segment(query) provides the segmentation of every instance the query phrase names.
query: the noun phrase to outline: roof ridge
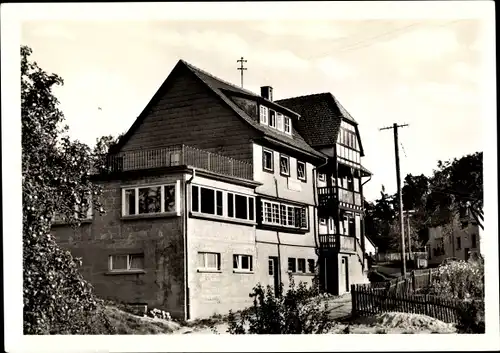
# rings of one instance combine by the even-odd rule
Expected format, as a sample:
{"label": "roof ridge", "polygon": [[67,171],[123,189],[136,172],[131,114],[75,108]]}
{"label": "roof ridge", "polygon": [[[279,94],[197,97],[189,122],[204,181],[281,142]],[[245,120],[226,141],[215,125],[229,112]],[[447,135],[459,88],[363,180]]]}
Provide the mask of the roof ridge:
{"label": "roof ridge", "polygon": [[278,100],[276,101],[283,101],[290,100],[294,99],[307,98],[315,96],[330,95],[333,97],[335,96],[329,92],[323,92],[321,93],[315,93],[306,95],[291,97]]}
{"label": "roof ridge", "polygon": [[180,63],[181,62],[189,68],[193,70],[197,71],[203,74],[221,82],[239,90],[244,91],[248,93],[253,95],[257,95],[256,93],[241,87],[239,87],[234,84],[230,82],[220,78],[210,73],[209,72],[199,68],[197,66],[193,65],[182,59],[180,59]]}

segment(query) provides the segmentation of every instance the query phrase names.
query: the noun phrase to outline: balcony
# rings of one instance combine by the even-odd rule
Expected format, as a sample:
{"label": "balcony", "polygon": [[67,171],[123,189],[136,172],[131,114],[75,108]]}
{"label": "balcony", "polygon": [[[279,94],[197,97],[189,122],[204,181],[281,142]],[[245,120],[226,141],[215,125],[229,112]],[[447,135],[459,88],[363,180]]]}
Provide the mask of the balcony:
{"label": "balcony", "polygon": [[319,237],[320,243],[320,247],[323,248],[333,249],[337,251],[341,251],[356,252],[356,241],[355,237],[336,234],[321,235],[320,233]]}
{"label": "balcony", "polygon": [[250,180],[253,180],[253,164],[237,160],[207,151],[185,145],[179,145],[155,149],[138,150],[122,152],[115,155],[108,156],[107,163],[103,171],[108,173],[157,168],[186,165],[202,169],[219,174]]}

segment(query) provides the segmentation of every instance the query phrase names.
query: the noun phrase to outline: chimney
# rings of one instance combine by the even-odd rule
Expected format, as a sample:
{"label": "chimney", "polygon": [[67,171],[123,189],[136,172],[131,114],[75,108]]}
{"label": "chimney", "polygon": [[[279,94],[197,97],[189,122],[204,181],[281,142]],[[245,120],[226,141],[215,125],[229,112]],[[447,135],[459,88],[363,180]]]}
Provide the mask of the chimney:
{"label": "chimney", "polygon": [[273,101],[273,88],[270,86],[262,86],[261,89],[261,96],[266,99],[270,101]]}

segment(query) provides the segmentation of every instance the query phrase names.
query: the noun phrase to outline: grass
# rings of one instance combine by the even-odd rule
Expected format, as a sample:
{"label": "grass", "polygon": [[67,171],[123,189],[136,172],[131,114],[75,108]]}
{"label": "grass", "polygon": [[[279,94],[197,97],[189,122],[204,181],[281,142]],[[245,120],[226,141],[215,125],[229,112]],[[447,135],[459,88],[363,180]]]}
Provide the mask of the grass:
{"label": "grass", "polygon": [[168,321],[160,319],[155,319],[147,317],[143,317],[134,315],[121,310],[116,307],[106,305],[105,312],[111,323],[117,330],[116,334],[136,334],[140,335],[149,334],[167,334],[172,333],[180,328],[179,324],[172,321]]}

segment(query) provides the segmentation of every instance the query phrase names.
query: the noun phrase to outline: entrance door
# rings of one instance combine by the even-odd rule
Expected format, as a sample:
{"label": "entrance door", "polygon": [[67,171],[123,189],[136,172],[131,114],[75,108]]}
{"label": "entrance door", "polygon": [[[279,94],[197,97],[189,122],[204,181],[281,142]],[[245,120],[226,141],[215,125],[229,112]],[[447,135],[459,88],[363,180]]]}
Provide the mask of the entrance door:
{"label": "entrance door", "polygon": [[340,271],[339,286],[339,294],[342,294],[346,292],[349,292],[349,282],[348,261],[348,257],[344,256],[342,256],[341,261]]}
{"label": "entrance door", "polygon": [[278,258],[276,257],[269,257],[268,264],[269,285],[274,288],[275,295],[276,297],[278,296],[279,284],[279,273]]}

